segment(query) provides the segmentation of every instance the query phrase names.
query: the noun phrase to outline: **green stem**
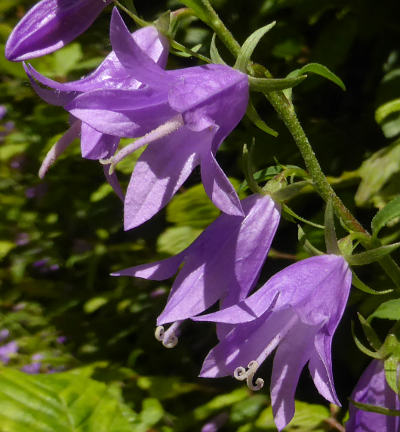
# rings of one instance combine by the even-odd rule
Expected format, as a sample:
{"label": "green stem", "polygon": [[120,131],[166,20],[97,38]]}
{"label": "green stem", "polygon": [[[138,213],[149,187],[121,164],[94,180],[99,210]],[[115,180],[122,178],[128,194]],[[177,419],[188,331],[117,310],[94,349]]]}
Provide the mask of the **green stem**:
{"label": "green stem", "polygon": [[[360,240],[361,244],[367,249],[378,247],[372,243],[370,235],[347,208],[339,197],[335,192],[324,174],[307,137],[297,117],[293,104],[286,97],[282,91],[272,91],[265,93],[265,95],[280,117],[288,129],[301,153],[316,190],[326,203],[332,201],[333,207],[337,216],[341,218],[344,224],[350,231],[362,233]],[[221,40],[236,58],[240,50],[240,46],[231,33],[226,27],[210,4],[209,0],[201,0],[204,6],[207,10],[209,24]],[[399,289],[400,287],[400,268],[388,255],[378,262]],[[264,72],[264,77],[273,78],[265,68],[261,67]]]}
{"label": "green stem", "polygon": [[235,59],[238,55],[241,47],[232,34],[225,25],[211,5],[209,0],[201,0],[202,4],[206,8],[208,15],[208,23],[215,32],[219,38],[233,55],[234,55]]}

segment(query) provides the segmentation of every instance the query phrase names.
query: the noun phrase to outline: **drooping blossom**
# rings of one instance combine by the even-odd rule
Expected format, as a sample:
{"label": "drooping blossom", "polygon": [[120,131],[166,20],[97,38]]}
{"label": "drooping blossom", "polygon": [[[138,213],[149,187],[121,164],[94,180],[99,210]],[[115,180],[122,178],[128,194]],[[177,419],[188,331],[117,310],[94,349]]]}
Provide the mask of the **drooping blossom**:
{"label": "drooping blossom", "polygon": [[112,166],[140,147],[149,144],[135,166],[125,198],[125,229],[136,227],[150,218],[167,204],[196,166],[200,164],[203,183],[207,193],[217,207],[228,214],[243,215],[239,199],[233,187],[215,159],[215,153],[225,137],[233,130],[245,113],[248,100],[248,79],[246,75],[227,66],[214,64],[177,70],[165,71],[145,54],[131,36],[118,11],[114,8],[111,24],[111,42],[115,53],[122,65],[128,70],[132,77],[145,84],[143,89],[108,89],[86,91],[71,100],[65,107],[70,113],[100,133],[122,137],[142,137],[118,152],[112,161]]}
{"label": "drooping blossom", "polygon": [[260,377],[253,384],[253,377],[261,363],[277,348],[274,358],[271,382],[271,400],[276,425],[280,431],[289,423],[295,413],[294,397],[301,370],[307,364],[315,385],[321,395],[331,402],[339,405],[333,382],[331,354],[331,344],[335,331],[344,311],[351,284],[351,271],[343,258],[335,255],[324,255],[309,258],[291,265],[274,275],[257,291],[245,300],[238,304],[214,313],[192,318],[197,321],[209,321],[234,325],[231,330],[207,356],[203,364],[200,376],[212,378],[232,375],[241,380],[246,380],[250,388],[257,390],[262,387],[263,381]]}
{"label": "drooping blossom", "polygon": [[5,54],[7,59],[13,61],[21,61],[45,55],[61,48],[70,42],[87,29],[94,21],[104,8],[112,0],[42,0],[32,8],[28,12],[19,22],[11,34],[6,45]]}
{"label": "drooping blossom", "polygon": [[[385,376],[384,365],[382,361],[375,359],[369,365],[362,375],[353,392],[350,399],[362,403],[394,410],[400,410],[400,400],[398,395],[391,389],[386,380]],[[349,410],[349,419],[346,425],[346,432],[392,432],[400,430],[400,417],[396,416],[390,416],[373,412],[365,411],[356,407],[350,401]]]}
{"label": "drooping blossom", "polygon": [[[26,71],[36,92],[47,102],[54,105],[65,106],[78,95],[86,92],[101,89],[127,89],[131,90],[143,87],[142,83],[134,78],[130,72],[119,61],[113,50],[94,72],[79,80],[65,83],[60,83],[45,77],[39,73],[31,65],[24,65]],[[48,153],[39,171],[39,177],[43,178],[49,168],[57,158],[76,138],[81,137],[81,151],[84,158],[97,160],[109,158],[115,153],[120,140],[120,136],[102,133],[71,115],[70,127]],[[153,26],[149,26],[136,31],[129,35],[146,55],[163,69],[166,65],[168,56],[169,44],[167,39]],[[122,198],[122,194],[114,176],[110,176],[108,166],[105,173],[110,183]],[[41,88],[35,80],[48,87],[53,90]]]}
{"label": "drooping blossom", "polygon": [[29,374],[37,374],[40,372],[42,365],[43,355],[38,353],[32,356],[32,363],[26,365],[21,368],[22,371]]}
{"label": "drooping blossom", "polygon": [[[112,274],[119,276],[131,276],[155,280],[167,279],[174,275],[182,263],[184,263],[173,285],[165,308],[156,322],[160,326],[167,323],[175,323],[164,333],[157,336],[165,346],[170,338],[174,339],[174,333],[182,320],[198,315],[220,300],[222,307],[230,306],[244,299],[255,285],[280,220],[280,207],[269,196],[253,195],[242,201],[245,218],[222,214],[186,249],[177,255],[158,262],[132,267]],[[222,324],[219,329],[219,335],[223,335],[226,330]]]}
{"label": "drooping blossom", "polygon": [[18,345],[16,341],[10,341],[10,342],[4,345],[0,346],[0,361],[4,364],[8,364],[12,356],[18,352]]}

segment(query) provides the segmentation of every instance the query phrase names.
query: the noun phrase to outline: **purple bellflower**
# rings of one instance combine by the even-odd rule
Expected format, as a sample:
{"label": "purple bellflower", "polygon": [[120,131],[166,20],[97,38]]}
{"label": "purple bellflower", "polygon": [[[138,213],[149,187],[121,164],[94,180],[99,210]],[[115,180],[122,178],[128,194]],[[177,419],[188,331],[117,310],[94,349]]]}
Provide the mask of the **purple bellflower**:
{"label": "purple bellflower", "polygon": [[274,275],[256,292],[240,303],[214,313],[192,318],[197,321],[209,321],[231,325],[232,329],[207,356],[199,376],[211,378],[233,375],[237,380],[246,380],[250,389],[259,390],[263,385],[263,381],[260,377],[253,384],[253,378],[259,366],[277,346],[278,347],[274,358],[271,383],[271,400],[276,425],[280,431],[289,423],[295,413],[294,396],[300,373],[307,362],[314,383],[321,395],[333,403],[340,405],[334,388],[332,372],[331,353],[332,338],[344,311],[351,284],[351,271],[343,258],[335,255],[324,255],[309,258],[291,265]]}
{"label": "purple bellflower", "polygon": [[[378,406],[394,410],[400,410],[400,400],[398,395],[391,389],[386,380],[383,362],[375,359],[369,365],[362,375],[355,388],[350,398],[357,402]],[[400,430],[400,417],[396,416],[389,416],[373,412],[367,412],[356,407],[350,403],[349,410],[349,419],[346,425],[346,432],[392,432]]]}
{"label": "purple bellflower", "polygon": [[[70,102],[74,97],[85,92],[101,89],[137,89],[143,86],[141,82],[132,77],[131,73],[120,63],[114,51],[112,51],[95,71],[84,78],[73,82],[60,83],[47,78],[41,75],[31,65],[24,65],[26,71],[31,80],[33,86],[38,95],[50,104],[64,106]],[[39,171],[39,177],[43,178],[47,171],[57,158],[79,135],[81,139],[81,151],[84,158],[97,160],[109,158],[115,153],[120,140],[119,136],[101,133],[87,124],[71,116],[71,126],[59,141],[54,145],[45,158]],[[140,49],[151,59],[162,68],[166,66],[168,55],[169,45],[168,41],[155,27],[149,26],[136,31],[130,35]],[[123,194],[115,177],[109,175],[109,167],[105,165],[105,174],[113,187],[121,198]],[[38,86],[36,80],[53,90],[44,89]]]}
{"label": "purple bellflower", "polygon": [[18,351],[18,345],[16,341],[10,341],[10,342],[0,347],[0,361],[4,364],[8,364],[12,356],[16,354]]}
{"label": "purple bellflower", "polygon": [[61,48],[86,30],[94,21],[104,8],[112,0],[42,0],[33,7],[29,11],[21,20],[14,29],[7,42],[5,50],[6,59],[13,61],[21,61],[45,55]]}
{"label": "purple bellflower", "polygon": [[[195,316],[203,312],[219,300],[223,308],[235,304],[244,299],[255,285],[280,220],[280,207],[268,196],[252,195],[242,201],[245,218],[222,214],[186,249],[177,255],[155,263],[140,265],[117,272],[112,275],[119,276],[131,276],[155,280],[167,279],[174,275],[183,262],[183,265],[173,285],[165,308],[157,320],[158,327],[168,323],[173,323],[165,333],[163,327],[157,328],[156,337],[166,346],[176,344],[177,340],[174,334],[181,321]],[[220,338],[225,334],[226,326],[220,325],[218,331]]]}
{"label": "purple bellflower", "polygon": [[72,115],[101,133],[114,136],[139,138],[124,148],[110,160],[112,168],[126,156],[144,145],[148,145],[136,164],[125,196],[125,229],[131,229],[145,222],[166,205],[197,165],[201,165],[201,173],[205,190],[216,206],[227,214],[244,216],[240,201],[232,185],[215,160],[215,154],[223,139],[234,129],[245,113],[248,101],[248,79],[246,75],[227,66],[214,64],[177,70],[166,71],[146,55],[131,36],[118,11],[114,9],[111,22],[111,42],[116,56],[132,77],[145,84],[143,89],[108,89],[87,91],[73,98],[65,107]]}

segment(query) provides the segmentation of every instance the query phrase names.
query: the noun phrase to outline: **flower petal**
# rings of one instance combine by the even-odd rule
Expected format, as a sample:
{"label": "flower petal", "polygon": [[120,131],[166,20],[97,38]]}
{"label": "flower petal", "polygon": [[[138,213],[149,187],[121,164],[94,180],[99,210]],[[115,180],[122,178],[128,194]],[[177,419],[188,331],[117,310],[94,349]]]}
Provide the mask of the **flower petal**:
{"label": "flower petal", "polygon": [[332,340],[332,336],[324,333],[321,329],[320,332],[315,336],[314,345],[316,352],[312,355],[308,366],[315,385],[321,395],[331,402],[339,406],[341,406],[335,391],[332,369],[331,346]]}
{"label": "flower petal", "polygon": [[199,162],[197,148],[210,142],[212,138],[209,131],[195,133],[184,127],[179,130],[149,145],[137,162],[127,189],[124,214],[124,226],[126,230],[136,227],[149,219],[165,206],[187,178]]}
{"label": "flower petal", "polygon": [[16,61],[20,61],[44,55],[59,49],[71,41],[86,30],[94,21],[104,8],[112,0],[77,0],[73,1],[69,0],[42,0],[31,9],[21,20],[14,29],[9,38],[6,45],[6,56],[9,60]]}
{"label": "flower petal", "polygon": [[[128,70],[122,66],[113,50],[99,66],[96,70],[87,76],[78,80],[70,82],[62,83],[52,80],[42,75],[38,72],[30,65],[24,66],[28,75],[46,86],[51,88],[60,92],[85,92],[100,89],[129,89],[131,90],[139,88],[142,84],[134,78]],[[138,30],[131,34],[131,36],[142,50],[155,62],[164,69],[167,61],[169,44],[167,39],[156,30],[152,25]]]}
{"label": "flower petal", "polygon": [[280,431],[290,422],[294,415],[295,409],[295,404],[294,400],[295,392],[301,372],[310,357],[310,353],[312,349],[312,343],[316,330],[313,326],[309,326],[298,321],[280,344],[274,357],[271,381],[271,400],[274,416],[275,423],[279,431]]}
{"label": "flower petal", "polygon": [[216,347],[211,350],[205,359],[199,376],[212,378],[232,375],[237,367],[246,367],[250,361],[256,360],[260,366],[276,347],[292,326],[296,323],[297,318],[290,309],[276,313],[268,311],[259,318],[250,322],[235,326],[232,331],[223,338]]}
{"label": "flower petal", "polygon": [[137,43],[132,39],[131,35],[116,7],[112,13],[110,28],[110,38],[113,49],[116,55],[123,66],[128,69],[133,77],[139,81],[157,88],[168,88],[174,80],[174,79],[167,75],[163,69],[158,65],[146,54],[142,51]]}
{"label": "flower petal", "polygon": [[202,152],[201,161],[201,174],[202,180],[206,193],[217,207],[226,214],[237,216],[244,216],[241,204],[238,195],[227,177],[216,161],[214,156],[211,151],[206,150]]}
{"label": "flower petal", "polygon": [[117,137],[111,135],[103,134],[94,129],[85,123],[82,123],[81,132],[81,151],[84,158],[96,160],[110,158],[115,152],[118,146],[120,139]]}
{"label": "flower petal", "polygon": [[185,256],[182,253],[175,256],[159,261],[152,263],[139,265],[115,272],[110,275],[115,276],[130,276],[153,280],[162,280],[167,279],[173,276],[177,271]]}
{"label": "flower petal", "polygon": [[177,114],[171,110],[162,92],[155,92],[149,88],[135,90],[96,90],[81,94],[73,99],[65,108],[73,115],[100,132],[121,137],[136,137],[144,135]]}
{"label": "flower petal", "polygon": [[124,194],[122,190],[117,176],[115,172],[114,171],[111,175],[109,172],[110,166],[110,164],[105,164],[107,165],[103,165],[103,168],[104,174],[108,182],[113,189],[116,194],[121,200],[123,203],[124,199]]}

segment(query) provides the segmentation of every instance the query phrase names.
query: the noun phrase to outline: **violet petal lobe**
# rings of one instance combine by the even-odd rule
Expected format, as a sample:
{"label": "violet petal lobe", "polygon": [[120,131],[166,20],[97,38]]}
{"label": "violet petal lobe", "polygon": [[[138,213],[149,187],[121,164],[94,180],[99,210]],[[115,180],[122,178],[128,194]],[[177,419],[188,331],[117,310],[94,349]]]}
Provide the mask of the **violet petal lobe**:
{"label": "violet petal lobe", "polygon": [[165,95],[161,92],[156,92],[152,89],[147,87],[142,89],[134,90],[96,90],[83,93],[73,99],[65,108],[74,116],[78,118],[100,132],[121,137],[139,137],[144,135],[154,129],[161,124],[165,122],[176,114],[168,105]]}
{"label": "violet petal lobe", "polygon": [[312,341],[317,329],[313,326],[297,322],[291,329],[279,345],[275,354],[273,364],[271,380],[271,400],[275,423],[279,431],[283,429],[290,421],[293,418],[295,410],[295,392],[300,375],[305,365],[309,360],[312,349]]}
{"label": "violet petal lobe", "polygon": [[[113,50],[103,61],[94,72],[79,80],[63,83],[52,80],[42,75],[38,72],[30,65],[24,65],[26,71],[30,78],[38,81],[43,85],[63,93],[80,92],[85,92],[100,89],[135,89],[140,87],[142,83],[133,78],[131,73],[119,61]],[[149,26],[140,29],[132,33],[130,37],[135,40],[140,49],[144,52],[156,63],[163,68],[166,66],[168,56],[169,44],[167,39],[153,26]]]}
{"label": "violet petal lobe", "polygon": [[225,213],[231,215],[240,216],[244,216],[239,198],[235,190],[226,175],[220,167],[211,151],[211,144],[210,146],[210,150],[204,150],[201,154],[201,176],[205,191],[215,206]]}
{"label": "violet petal lobe", "polygon": [[[376,359],[371,362],[362,375],[349,399],[362,403],[386,408],[394,410],[400,410],[400,398],[390,387],[386,381],[384,367],[384,363],[380,360]],[[355,407],[350,401],[349,410],[349,419],[346,425],[346,432],[393,432],[400,430],[400,417],[396,416],[388,416],[374,412],[368,412]]]}
{"label": "violet petal lobe", "polygon": [[64,46],[86,30],[94,21],[104,8],[112,0],[41,0],[23,17],[14,29],[7,42],[5,51],[7,59],[14,61],[20,61],[41,56],[52,52]]}
{"label": "violet petal lobe", "polygon": [[142,51],[139,46],[132,37],[121,16],[117,8],[113,8],[110,29],[110,38],[113,50],[123,66],[128,69],[133,77],[142,83],[150,85],[156,88],[162,88],[170,85],[173,78],[169,77],[164,70],[151,59],[148,54]]}
{"label": "violet petal lobe", "polygon": [[177,255],[163,260],[148,264],[144,264],[136,266],[112,273],[111,276],[129,276],[136,277],[153,280],[162,280],[167,279],[173,276],[177,271],[179,267],[184,259],[184,254],[181,253]]}
{"label": "violet petal lobe", "polygon": [[82,123],[81,130],[81,153],[84,158],[97,160],[110,158],[115,152],[118,146],[119,142],[119,137],[101,133],[97,131],[85,123]]}
{"label": "violet petal lobe", "polygon": [[193,137],[193,133],[185,127],[173,133],[150,144],[140,157],[135,166],[126,194],[124,216],[124,226],[126,230],[136,227],[149,219],[165,206],[182,185],[199,162],[197,147],[204,145],[210,146],[214,132],[208,130],[197,133],[191,146],[187,144]]}

